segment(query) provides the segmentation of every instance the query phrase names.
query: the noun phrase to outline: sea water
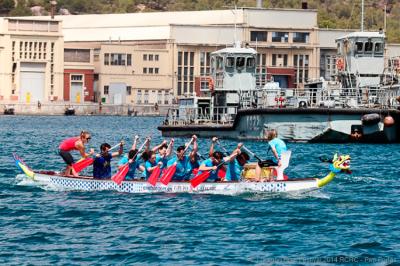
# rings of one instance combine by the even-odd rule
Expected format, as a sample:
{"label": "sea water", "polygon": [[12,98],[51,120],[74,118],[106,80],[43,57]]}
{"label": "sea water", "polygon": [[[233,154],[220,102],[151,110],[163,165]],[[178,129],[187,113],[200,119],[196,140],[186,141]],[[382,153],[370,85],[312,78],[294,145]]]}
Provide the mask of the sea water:
{"label": "sea water", "polygon": [[[57,147],[64,138],[76,135],[82,130],[88,130],[93,134],[89,146],[98,151],[101,143],[106,142],[113,146],[124,137],[127,149],[131,146],[133,136],[137,134],[143,140],[145,136],[151,135],[153,145],[161,142],[162,138],[156,127],[162,122],[162,118],[89,116],[85,117],[35,116],[2,116],[0,123],[0,265],[75,265],[184,264],[202,264],[225,265],[239,264],[280,265],[327,265],[347,263],[354,264],[395,265],[400,262],[400,195],[399,172],[400,148],[399,144],[385,145],[357,144],[287,144],[292,151],[290,165],[286,172],[290,178],[323,177],[328,171],[328,165],[319,161],[318,156],[331,156],[337,152],[351,155],[352,175],[341,174],[331,183],[319,191],[303,195],[280,195],[248,194],[237,196],[182,194],[130,194],[111,192],[82,192],[60,191],[49,188],[37,187],[34,183],[16,178],[19,173],[13,162],[12,153],[16,152],[32,169],[60,170],[64,167],[62,159],[57,154]],[[249,141],[244,144],[261,157],[270,158],[266,143]],[[208,154],[210,139],[200,139],[199,144],[201,154]],[[238,144],[234,141],[222,140],[222,145],[230,151]],[[189,139],[177,138],[175,146],[183,144]]]}

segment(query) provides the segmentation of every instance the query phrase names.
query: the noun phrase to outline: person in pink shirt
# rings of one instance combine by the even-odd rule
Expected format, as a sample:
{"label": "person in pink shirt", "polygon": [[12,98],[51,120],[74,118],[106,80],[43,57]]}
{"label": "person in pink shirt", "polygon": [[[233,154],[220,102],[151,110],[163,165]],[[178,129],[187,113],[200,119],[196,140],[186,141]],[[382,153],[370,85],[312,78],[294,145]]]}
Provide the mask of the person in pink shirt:
{"label": "person in pink shirt", "polygon": [[94,149],[91,149],[89,153],[85,153],[85,146],[91,138],[90,132],[86,131],[82,131],[79,136],[68,138],[62,141],[60,145],[59,146],[59,154],[67,165],[65,172],[65,175],[68,176],[72,175],[74,176],[78,176],[78,175],[73,168],[72,165],[74,162],[74,160],[70,152],[74,150],[78,150],[82,157],[82,158],[86,158],[94,153]]}

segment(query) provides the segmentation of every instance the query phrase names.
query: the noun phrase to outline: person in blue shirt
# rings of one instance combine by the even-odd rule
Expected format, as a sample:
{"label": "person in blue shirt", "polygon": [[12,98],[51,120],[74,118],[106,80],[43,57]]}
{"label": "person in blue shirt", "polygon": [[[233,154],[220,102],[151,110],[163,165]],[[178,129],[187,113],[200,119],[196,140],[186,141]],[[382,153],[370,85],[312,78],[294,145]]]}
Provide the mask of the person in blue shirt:
{"label": "person in blue shirt", "polygon": [[[129,170],[126,176],[126,180],[130,180],[135,179],[135,177],[136,169],[141,170],[139,171],[144,172],[144,168],[145,167],[140,164],[142,163],[141,158],[138,158],[138,154],[139,152],[137,148],[136,149],[138,138],[139,140],[139,136],[136,135],[134,139],[134,140],[133,144],[129,153],[123,156],[118,163],[118,167],[121,167],[127,163],[129,163]],[[146,138],[145,152],[146,152],[148,148],[149,138]]]}
{"label": "person in blue shirt", "polygon": [[282,152],[287,151],[287,147],[283,140],[277,137],[278,133],[277,130],[273,129],[266,132],[269,146],[273,154],[273,158],[271,159],[260,162],[256,165],[256,177],[260,180],[262,168],[260,167],[278,166],[279,168],[282,164],[281,159]]}
{"label": "person in blue shirt", "polygon": [[153,152],[157,152],[158,150],[158,154],[156,156],[156,163],[162,162],[161,170],[162,168],[162,170],[167,166],[169,157],[171,156],[173,147],[174,140],[173,137],[170,141],[170,142],[167,146],[167,141],[165,140],[159,145],[154,147],[152,150]]}
{"label": "person in blue shirt", "polygon": [[108,143],[105,143],[101,144],[100,149],[100,154],[96,154],[96,156],[93,163],[93,178],[103,179],[107,179],[111,178],[111,167],[110,163],[113,157],[120,156],[123,152],[123,142],[121,142],[119,151],[111,153],[109,151],[111,147]]}
{"label": "person in blue shirt", "polygon": [[223,155],[220,151],[215,151],[210,158],[203,161],[200,166],[199,169],[198,175],[202,173],[202,171],[206,171],[211,170],[210,172],[210,176],[208,177],[207,181],[215,181],[219,180],[218,174],[218,170],[220,169],[222,165],[220,165],[223,159]]}
{"label": "person in blue shirt", "polygon": [[162,167],[163,164],[162,161],[156,162],[156,155],[154,151],[150,151],[148,154],[149,158],[145,163],[145,179],[147,180],[150,176],[154,169],[158,166]]}
{"label": "person in blue shirt", "polygon": [[197,137],[198,136],[194,135],[192,136],[193,142],[193,148],[189,155],[185,155],[185,153],[188,147],[182,146],[177,147],[177,152],[176,157],[175,157],[169,160],[167,166],[169,167],[173,165],[176,165],[176,170],[173,177],[172,178],[173,181],[185,181],[189,180],[193,169],[195,169],[192,167],[196,167],[197,157],[198,146],[197,143]]}
{"label": "person in blue shirt", "polygon": [[226,170],[226,174],[224,179],[222,180],[227,181],[239,181],[241,176],[241,174],[244,168],[244,166],[250,158],[248,154],[245,152],[241,152],[240,148],[244,145],[240,142],[237,147],[232,153],[229,157],[223,159],[228,162]]}

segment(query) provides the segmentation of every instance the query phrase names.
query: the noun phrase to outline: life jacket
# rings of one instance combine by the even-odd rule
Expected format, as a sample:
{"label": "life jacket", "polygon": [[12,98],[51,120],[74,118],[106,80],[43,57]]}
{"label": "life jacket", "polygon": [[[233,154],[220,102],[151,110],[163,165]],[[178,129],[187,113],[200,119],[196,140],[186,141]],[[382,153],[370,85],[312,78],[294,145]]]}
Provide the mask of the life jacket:
{"label": "life jacket", "polygon": [[79,137],[74,137],[70,138],[63,140],[59,146],[59,149],[65,151],[77,150],[76,146],[75,148],[75,144],[79,139]]}

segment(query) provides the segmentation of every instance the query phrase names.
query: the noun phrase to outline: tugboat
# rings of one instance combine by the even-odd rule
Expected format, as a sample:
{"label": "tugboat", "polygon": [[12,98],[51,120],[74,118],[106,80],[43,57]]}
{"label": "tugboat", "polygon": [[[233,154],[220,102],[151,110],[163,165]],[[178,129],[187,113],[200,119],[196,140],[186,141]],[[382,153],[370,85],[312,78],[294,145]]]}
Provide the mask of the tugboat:
{"label": "tugboat", "polygon": [[329,82],[322,79],[308,84],[303,88],[297,89],[280,88],[278,83],[271,81],[262,87],[256,85],[260,77],[256,73],[256,52],[253,48],[241,47],[237,42],[233,48],[222,49],[211,54],[211,76],[199,77],[200,85],[194,97],[179,98],[179,107],[170,109],[162,125],[158,127],[163,136],[190,136],[194,133],[201,137],[209,137],[216,136],[221,138],[265,140],[264,131],[272,128],[277,129],[281,138],[287,141],[302,142],[352,142],[391,143],[399,141],[400,131],[400,119],[399,102],[395,100],[400,94],[399,74],[385,68],[384,60],[385,35],[380,32],[355,32],[336,40],[338,48],[338,57],[337,62],[338,74],[335,81]]}

